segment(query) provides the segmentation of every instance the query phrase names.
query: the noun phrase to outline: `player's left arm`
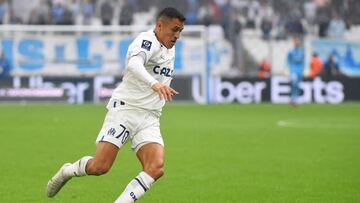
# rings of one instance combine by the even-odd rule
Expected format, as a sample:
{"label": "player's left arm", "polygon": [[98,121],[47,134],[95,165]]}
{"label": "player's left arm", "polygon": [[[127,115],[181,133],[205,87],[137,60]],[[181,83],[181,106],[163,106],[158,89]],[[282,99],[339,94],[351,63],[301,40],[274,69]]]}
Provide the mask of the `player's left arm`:
{"label": "player's left arm", "polygon": [[145,53],[141,52],[136,55],[132,56],[131,57],[128,62],[127,69],[132,72],[135,76],[136,77],[150,86],[150,87],[157,83],[158,83],[158,81],[146,71],[146,69],[144,65],[145,63],[145,57],[146,57]]}
{"label": "player's left arm", "polygon": [[172,97],[176,94],[180,94],[177,91],[170,87],[161,83],[158,81],[146,71],[146,69],[144,65],[145,63],[145,57],[146,57],[145,53],[141,52],[140,53],[131,57],[129,61],[127,66],[128,70],[132,72],[135,76],[136,77],[150,86],[153,90],[159,94],[160,98],[160,99],[164,99],[167,101],[172,101]]}
{"label": "player's left arm", "polygon": [[165,99],[167,101],[172,101],[172,97],[177,94],[179,94],[179,92],[178,92],[172,88],[159,82],[151,86],[152,89],[159,94],[160,98],[161,99]]}

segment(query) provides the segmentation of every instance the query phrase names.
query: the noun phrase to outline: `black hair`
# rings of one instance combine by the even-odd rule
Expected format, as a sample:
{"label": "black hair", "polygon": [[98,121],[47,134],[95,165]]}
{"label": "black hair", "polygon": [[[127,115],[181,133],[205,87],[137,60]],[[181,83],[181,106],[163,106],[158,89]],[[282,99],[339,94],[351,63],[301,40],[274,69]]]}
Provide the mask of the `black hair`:
{"label": "black hair", "polygon": [[160,11],[157,17],[157,21],[158,20],[162,17],[169,18],[175,18],[181,21],[182,22],[184,22],[186,19],[183,14],[182,14],[176,9],[172,7],[167,7]]}

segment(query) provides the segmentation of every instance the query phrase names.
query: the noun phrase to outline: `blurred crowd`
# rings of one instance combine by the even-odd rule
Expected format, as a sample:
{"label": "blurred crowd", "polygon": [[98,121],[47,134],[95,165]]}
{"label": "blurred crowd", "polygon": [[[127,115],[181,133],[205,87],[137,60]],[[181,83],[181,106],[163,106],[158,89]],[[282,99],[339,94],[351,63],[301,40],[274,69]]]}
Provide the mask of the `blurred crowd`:
{"label": "blurred crowd", "polygon": [[252,29],[260,29],[263,34],[263,38],[267,39],[273,36],[278,39],[285,38],[290,35],[303,35],[308,33],[315,34],[321,37],[341,37],[347,28],[354,24],[360,24],[360,1],[356,0],[154,0],[150,1],[146,0],[0,0],[0,24],[29,24],[44,25],[48,24],[61,25],[90,25],[94,24],[113,25],[149,24],[153,22],[156,12],[160,9],[167,6],[173,6],[177,8],[185,14],[187,18],[187,24],[220,25],[224,28],[225,37],[230,38],[234,34],[238,34],[243,28]]}
{"label": "blurred crowd", "polygon": [[[309,35],[337,39],[343,38],[346,31],[352,26],[360,24],[360,0],[150,0],[32,0],[0,0],[0,24],[50,25],[144,25],[153,24],[157,13],[160,9],[170,6],[175,7],[187,17],[186,25],[204,25],[214,29],[209,29],[209,36],[216,36],[227,40],[234,51],[231,67],[251,67],[255,65],[252,60],[247,60],[243,45],[240,40],[245,30],[249,31],[253,30],[256,32],[246,32],[247,36],[254,33],[261,33],[262,39],[267,40],[272,39],[281,40],[289,37]],[[339,72],[335,65],[333,69],[320,67],[326,67],[326,61],[319,63],[314,55],[315,65],[311,65],[311,75],[318,75],[321,70],[330,70],[329,74]],[[259,63],[255,62],[259,67],[258,76],[264,78],[269,77],[271,72],[271,63],[265,59]],[[242,75],[249,71],[241,70]],[[0,74],[7,72],[0,69]]]}

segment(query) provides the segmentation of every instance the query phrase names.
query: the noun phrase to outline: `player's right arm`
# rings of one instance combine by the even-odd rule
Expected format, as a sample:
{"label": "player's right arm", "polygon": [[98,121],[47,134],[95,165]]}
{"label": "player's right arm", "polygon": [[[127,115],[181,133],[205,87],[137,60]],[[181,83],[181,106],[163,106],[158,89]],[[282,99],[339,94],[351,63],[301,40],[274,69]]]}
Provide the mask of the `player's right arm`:
{"label": "player's right arm", "polygon": [[287,53],[286,62],[288,69],[292,68],[291,67],[291,62],[292,64],[291,57],[292,51],[291,50]]}

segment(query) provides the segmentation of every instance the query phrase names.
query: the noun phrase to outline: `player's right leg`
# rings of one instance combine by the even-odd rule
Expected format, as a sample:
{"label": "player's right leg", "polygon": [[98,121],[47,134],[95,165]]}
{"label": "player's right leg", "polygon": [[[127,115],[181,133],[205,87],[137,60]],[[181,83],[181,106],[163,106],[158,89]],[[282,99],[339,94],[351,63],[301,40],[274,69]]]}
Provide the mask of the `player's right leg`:
{"label": "player's right leg", "polygon": [[115,145],[109,142],[104,141],[100,141],[97,145],[96,152],[94,157],[88,156],[82,158],[72,164],[68,163],[63,165],[59,170],[49,181],[47,185],[47,196],[51,197],[55,196],[66,183],[73,177],[78,177],[88,175],[103,175],[109,171],[117,155],[119,148]]}
{"label": "player's right leg", "polygon": [[297,74],[295,73],[291,73],[290,80],[291,78],[291,87],[290,92],[291,90],[290,97],[291,97],[290,104],[292,105],[296,105],[297,101],[299,84],[299,78]]}
{"label": "player's right leg", "polygon": [[132,125],[131,125],[127,115],[132,114],[124,109],[123,110],[124,104],[120,101],[111,99],[107,107],[109,110],[106,115],[103,125],[96,140],[97,146],[95,156],[91,157],[87,156],[80,159],[72,164],[65,164],[49,181],[47,187],[47,195],[51,197],[55,196],[60,190],[72,177],[76,177],[88,175],[101,175],[107,173],[110,169],[116,157],[119,150],[129,139]]}

